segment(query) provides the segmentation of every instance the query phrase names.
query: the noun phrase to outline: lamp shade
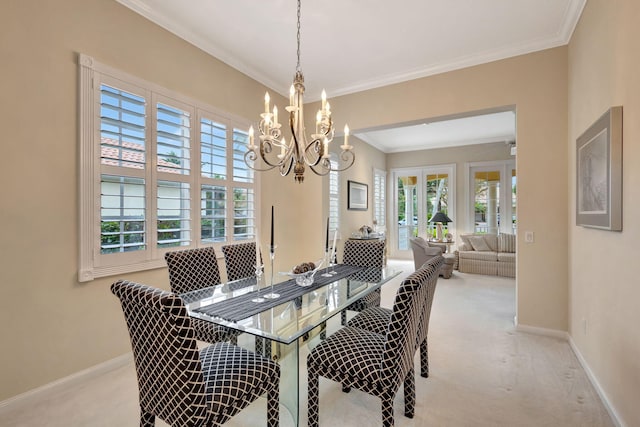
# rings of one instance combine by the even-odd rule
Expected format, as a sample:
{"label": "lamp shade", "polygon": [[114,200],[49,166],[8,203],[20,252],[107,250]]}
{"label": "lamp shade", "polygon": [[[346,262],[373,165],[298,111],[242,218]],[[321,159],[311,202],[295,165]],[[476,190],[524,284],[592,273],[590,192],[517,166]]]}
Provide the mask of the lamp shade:
{"label": "lamp shade", "polygon": [[441,212],[437,212],[429,221],[429,222],[436,223],[448,223],[453,221],[445,214]]}

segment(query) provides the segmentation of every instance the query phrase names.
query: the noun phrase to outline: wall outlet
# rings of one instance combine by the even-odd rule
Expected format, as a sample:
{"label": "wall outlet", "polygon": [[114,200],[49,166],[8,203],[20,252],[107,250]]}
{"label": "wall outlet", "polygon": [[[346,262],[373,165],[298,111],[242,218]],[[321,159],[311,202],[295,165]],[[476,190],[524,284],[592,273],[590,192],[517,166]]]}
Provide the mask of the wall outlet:
{"label": "wall outlet", "polygon": [[534,243],[534,232],[532,231],[525,231],[524,238],[525,242],[528,243]]}

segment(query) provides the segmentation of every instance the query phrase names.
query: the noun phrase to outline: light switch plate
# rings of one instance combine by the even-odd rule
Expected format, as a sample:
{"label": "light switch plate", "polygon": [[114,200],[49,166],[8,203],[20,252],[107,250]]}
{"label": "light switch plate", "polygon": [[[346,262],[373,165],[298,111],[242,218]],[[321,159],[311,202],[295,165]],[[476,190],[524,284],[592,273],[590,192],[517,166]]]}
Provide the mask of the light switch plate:
{"label": "light switch plate", "polygon": [[534,232],[532,231],[526,231],[525,234],[524,238],[526,243],[533,243],[534,241]]}

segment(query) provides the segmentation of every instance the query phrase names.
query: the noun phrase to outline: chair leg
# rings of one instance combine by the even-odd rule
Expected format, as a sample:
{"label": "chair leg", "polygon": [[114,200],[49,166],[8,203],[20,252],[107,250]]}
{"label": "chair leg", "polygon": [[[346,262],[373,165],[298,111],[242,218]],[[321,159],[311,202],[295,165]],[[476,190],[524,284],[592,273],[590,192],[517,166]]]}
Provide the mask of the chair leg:
{"label": "chair leg", "polygon": [[279,427],[279,388],[277,387],[273,390],[267,393],[267,427]]}
{"label": "chair leg", "polygon": [[420,352],[421,376],[425,378],[429,378],[429,371],[428,350],[427,339],[425,338],[423,342],[420,343]]}
{"label": "chair leg", "polygon": [[155,425],[155,415],[152,414],[145,411],[144,409],[140,408],[141,413],[140,414],[140,427],[154,427]]}
{"label": "chair leg", "polygon": [[342,392],[347,393],[349,393],[351,391],[351,387],[347,386],[343,384],[342,385]]}
{"label": "chair leg", "polygon": [[381,397],[382,421],[383,427],[394,427],[393,400],[393,396],[387,397]]}
{"label": "chair leg", "polygon": [[416,397],[415,392],[415,370],[411,369],[407,374],[404,381],[404,389],[405,411],[405,416],[409,418],[414,418]]}
{"label": "chair leg", "polygon": [[308,427],[318,427],[319,419],[319,375],[315,372],[309,372],[308,375]]}

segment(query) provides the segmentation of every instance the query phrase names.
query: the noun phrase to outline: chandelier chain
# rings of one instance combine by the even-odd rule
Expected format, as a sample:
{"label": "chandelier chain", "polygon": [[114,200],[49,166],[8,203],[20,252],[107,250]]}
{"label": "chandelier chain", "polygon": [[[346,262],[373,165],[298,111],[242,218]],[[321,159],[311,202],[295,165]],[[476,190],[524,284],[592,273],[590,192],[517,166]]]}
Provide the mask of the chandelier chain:
{"label": "chandelier chain", "polygon": [[301,73],[300,56],[301,56],[300,51],[300,42],[301,38],[300,34],[301,24],[301,0],[298,0],[297,5],[297,62],[296,71]]}

